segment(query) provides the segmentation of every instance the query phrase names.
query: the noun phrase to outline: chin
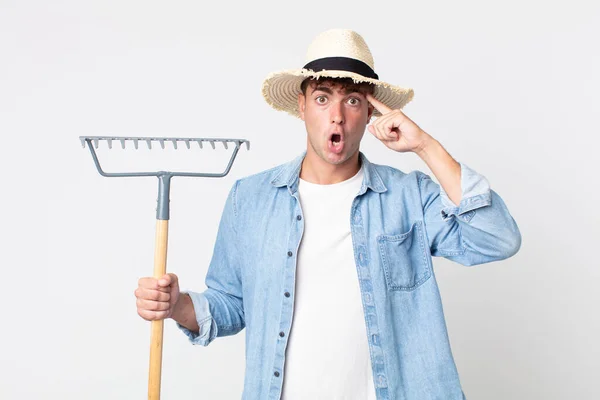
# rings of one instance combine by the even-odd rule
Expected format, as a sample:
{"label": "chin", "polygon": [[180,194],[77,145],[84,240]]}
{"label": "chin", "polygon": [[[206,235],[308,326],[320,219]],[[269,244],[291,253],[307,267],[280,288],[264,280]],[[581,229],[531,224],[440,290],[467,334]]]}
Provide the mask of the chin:
{"label": "chin", "polygon": [[351,158],[351,154],[344,152],[340,154],[335,154],[327,153],[326,151],[325,155],[324,160],[333,165],[340,165],[345,163]]}

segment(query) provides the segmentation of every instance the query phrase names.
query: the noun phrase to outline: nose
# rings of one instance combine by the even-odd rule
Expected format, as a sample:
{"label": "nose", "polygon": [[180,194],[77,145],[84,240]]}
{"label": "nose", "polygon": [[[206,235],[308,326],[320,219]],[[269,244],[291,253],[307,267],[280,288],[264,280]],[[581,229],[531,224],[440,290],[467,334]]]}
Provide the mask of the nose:
{"label": "nose", "polygon": [[335,124],[343,124],[344,122],[343,106],[341,102],[336,102],[332,104],[330,108],[330,112],[331,122]]}

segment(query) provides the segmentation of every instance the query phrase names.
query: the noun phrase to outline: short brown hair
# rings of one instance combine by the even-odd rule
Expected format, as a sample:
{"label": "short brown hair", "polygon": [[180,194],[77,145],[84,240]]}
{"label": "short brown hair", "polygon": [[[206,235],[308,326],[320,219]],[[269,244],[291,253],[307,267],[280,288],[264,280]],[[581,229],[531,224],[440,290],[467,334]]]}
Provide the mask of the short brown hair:
{"label": "short brown hair", "polygon": [[352,78],[344,78],[322,77],[318,79],[313,77],[309,77],[304,80],[301,84],[301,90],[304,96],[306,94],[306,90],[309,85],[313,86],[318,83],[329,82],[336,86],[340,86],[346,92],[359,92],[365,94],[367,93],[372,95],[374,92],[374,85],[368,82],[354,82]]}

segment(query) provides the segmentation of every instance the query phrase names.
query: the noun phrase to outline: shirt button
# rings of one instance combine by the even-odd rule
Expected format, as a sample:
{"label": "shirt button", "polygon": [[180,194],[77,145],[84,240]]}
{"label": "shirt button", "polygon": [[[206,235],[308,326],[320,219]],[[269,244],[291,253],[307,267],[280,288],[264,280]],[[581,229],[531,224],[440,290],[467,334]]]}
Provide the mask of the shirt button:
{"label": "shirt button", "polygon": [[288,292],[286,292],[284,293],[285,297],[290,297],[290,293]]}
{"label": "shirt button", "polygon": [[299,222],[302,218],[302,216],[301,215],[297,215],[297,219]]}
{"label": "shirt button", "polygon": [[284,337],[285,335],[285,334],[282,330],[279,334],[280,337]]}
{"label": "shirt button", "polygon": [[294,254],[290,251],[288,251],[287,255],[290,257]]}
{"label": "shirt button", "polygon": [[279,375],[280,375],[278,371],[275,371],[274,374],[275,377],[279,377]]}

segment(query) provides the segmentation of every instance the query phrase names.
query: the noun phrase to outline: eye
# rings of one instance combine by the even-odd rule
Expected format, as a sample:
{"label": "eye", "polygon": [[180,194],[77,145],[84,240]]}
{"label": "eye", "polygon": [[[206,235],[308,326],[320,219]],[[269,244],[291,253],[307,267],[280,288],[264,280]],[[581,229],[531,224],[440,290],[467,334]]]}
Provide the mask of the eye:
{"label": "eye", "polygon": [[325,96],[320,96],[316,97],[316,102],[319,104],[325,104],[327,99],[326,98]]}
{"label": "eye", "polygon": [[360,100],[359,99],[355,97],[352,97],[348,99],[348,103],[353,106],[359,105],[360,104]]}

